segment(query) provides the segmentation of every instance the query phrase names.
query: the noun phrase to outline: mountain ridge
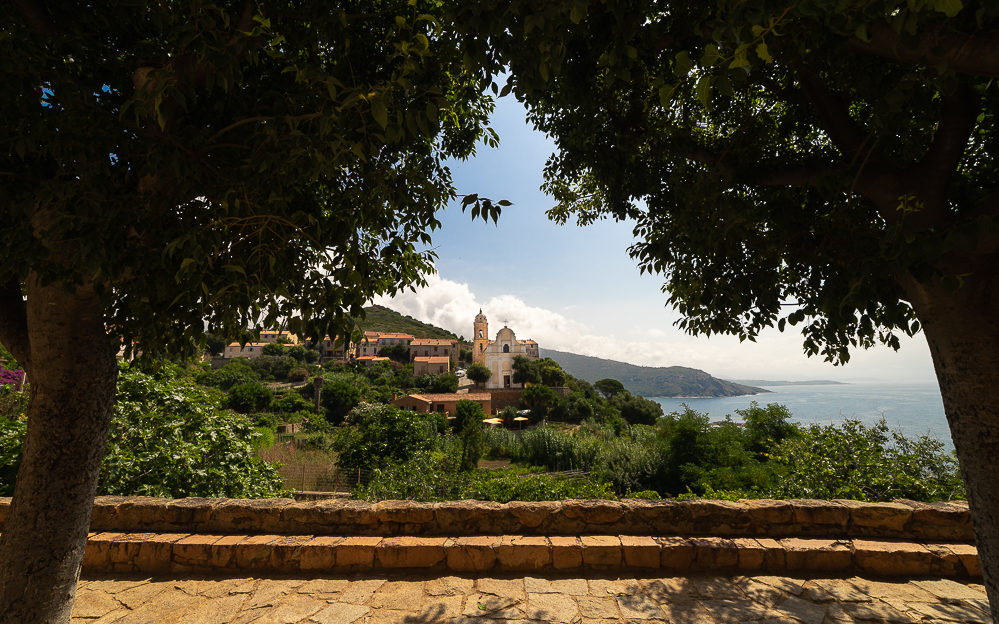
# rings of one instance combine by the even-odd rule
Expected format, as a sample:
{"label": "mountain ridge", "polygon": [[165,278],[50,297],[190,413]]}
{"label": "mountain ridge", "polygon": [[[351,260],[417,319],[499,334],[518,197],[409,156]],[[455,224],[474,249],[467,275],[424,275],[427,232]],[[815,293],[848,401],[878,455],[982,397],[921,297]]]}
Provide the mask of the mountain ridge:
{"label": "mountain ridge", "polygon": [[632,393],[650,397],[718,397],[752,395],[771,392],[765,389],[716,378],[703,370],[680,366],[662,367],[647,367],[614,360],[559,351],[541,347],[541,357],[550,357],[571,375],[592,382],[606,378],[617,379]]}

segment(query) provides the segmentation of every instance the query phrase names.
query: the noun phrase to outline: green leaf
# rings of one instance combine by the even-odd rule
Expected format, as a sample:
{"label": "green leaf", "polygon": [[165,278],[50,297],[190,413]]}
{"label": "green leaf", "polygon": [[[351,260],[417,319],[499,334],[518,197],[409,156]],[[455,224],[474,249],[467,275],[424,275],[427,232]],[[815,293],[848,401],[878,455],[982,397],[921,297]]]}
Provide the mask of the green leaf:
{"label": "green leaf", "polygon": [[687,50],[684,50],[676,54],[675,58],[673,70],[676,75],[681,78],[687,76],[694,66]]}
{"label": "green leaf", "polygon": [[955,17],[963,8],[962,0],[932,0],[932,5],[935,10],[944,14],[948,17]]}
{"label": "green leaf", "polygon": [[863,24],[858,25],[853,34],[859,39],[865,42],[869,42],[870,40],[866,23],[861,23]]}
{"label": "green leaf", "polygon": [[755,48],[756,56],[767,63],[772,63],[773,59],[769,52],[767,45],[763,42],[760,42]]}
{"label": "green leaf", "polygon": [[373,117],[381,128],[386,128],[388,121],[388,112],[384,101],[379,97],[371,101],[371,112]]}
{"label": "green leaf", "polygon": [[711,91],[711,85],[712,77],[707,74],[703,74],[695,86],[695,90],[698,99],[705,108],[707,108],[709,104]]}

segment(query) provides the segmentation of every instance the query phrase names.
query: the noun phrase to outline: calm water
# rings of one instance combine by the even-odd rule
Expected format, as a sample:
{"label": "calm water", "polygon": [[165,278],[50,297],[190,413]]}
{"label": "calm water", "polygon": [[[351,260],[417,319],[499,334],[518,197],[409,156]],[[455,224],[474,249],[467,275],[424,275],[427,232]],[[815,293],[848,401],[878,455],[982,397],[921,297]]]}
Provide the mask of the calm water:
{"label": "calm water", "polygon": [[690,398],[680,399],[651,397],[663,406],[664,412],[677,411],[684,402],[696,411],[708,413],[713,420],[722,420],[726,414],[732,414],[734,420],[740,420],[733,410],[746,408],[754,400],[760,404],[779,403],[786,405],[793,415],[793,420],[803,423],[837,424],[848,418],[859,420],[866,424],[874,423],[883,416],[891,427],[902,430],[908,436],[929,435],[944,442],[948,448],[953,448],[944,413],[941,396],[936,384],[851,383],[839,385],[811,385],[766,387],[771,393],[749,396],[713,398]]}

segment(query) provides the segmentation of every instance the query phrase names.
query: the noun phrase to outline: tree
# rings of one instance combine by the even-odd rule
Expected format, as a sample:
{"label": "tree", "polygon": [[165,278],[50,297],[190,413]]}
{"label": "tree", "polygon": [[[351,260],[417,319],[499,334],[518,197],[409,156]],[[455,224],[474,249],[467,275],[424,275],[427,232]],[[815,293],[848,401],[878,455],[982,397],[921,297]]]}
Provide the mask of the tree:
{"label": "tree", "polygon": [[409,362],[410,356],[408,346],[401,344],[385,346],[379,350],[378,355],[382,357],[388,357],[397,362],[404,363]]}
{"label": "tree", "polygon": [[258,382],[245,382],[233,386],[228,390],[227,407],[244,414],[265,409],[269,407],[273,399],[273,391]]}
{"label": "tree", "polygon": [[460,465],[463,470],[471,470],[475,468],[484,451],[485,443],[483,429],[483,420],[486,416],[481,405],[475,401],[467,400],[459,400],[456,405],[455,431],[461,443],[462,452]]}
{"label": "tree", "polygon": [[801,327],[806,352],[842,364],[852,349],[882,343],[898,348],[899,336],[925,332],[968,493],[993,619],[999,620],[999,480],[994,459],[999,453],[999,297],[996,268],[999,255],[996,118],[999,94],[992,81],[999,75],[999,3],[979,1],[781,2],[758,0],[739,2],[659,1],[546,3],[511,0],[465,6],[463,16],[477,20],[467,46],[511,75],[507,86],[528,108],[531,122],[555,140],[558,152],[547,163],[545,188],[555,197],[554,220],[587,223],[606,216],[634,220],[636,241],[631,250],[642,270],[664,275],[668,300],[683,316],[679,327],[698,334],[729,333],[752,341],[765,327]]}
{"label": "tree", "polygon": [[619,380],[606,378],[594,382],[593,387],[601,393],[604,397],[608,399],[617,394],[626,390],[623,385]]}
{"label": "tree", "polygon": [[624,391],[613,396],[610,401],[611,405],[617,409],[622,417],[630,424],[640,424],[653,425],[663,414],[662,406],[658,403],[649,399]]}
{"label": "tree", "polygon": [[286,352],[286,346],[279,342],[272,342],[264,345],[261,350],[262,354],[268,356],[280,356],[291,355]]}
{"label": "tree", "polygon": [[[42,3],[17,2],[0,26],[0,110],[5,111],[0,140],[0,340],[27,369],[32,385],[24,456],[0,545],[0,622],[68,622],[114,397],[117,349],[184,353],[201,341],[205,325],[231,341],[248,325],[282,326],[299,335],[345,335],[372,296],[420,283],[431,266],[430,233],[439,225],[434,212],[457,195],[445,159],[468,157],[482,134],[491,103],[484,94],[481,72],[467,70],[440,4],[426,0],[394,5],[364,0],[341,7],[322,2],[270,4],[212,1],[93,6],[78,2],[61,3],[58,12]],[[496,219],[498,207],[471,195],[462,203],[476,216]]]}
{"label": "tree", "polygon": [[480,386],[488,381],[492,373],[488,367],[481,363],[476,362],[470,365],[466,370],[466,376],[478,386]]}
{"label": "tree", "polygon": [[337,434],[334,449],[338,454],[338,465],[345,469],[360,469],[368,470],[395,462],[405,462],[418,452],[431,449],[437,434],[433,421],[437,416],[433,414],[421,414],[405,411],[389,405],[362,404],[350,412],[344,425]]}
{"label": "tree", "polygon": [[529,359],[522,355],[518,355],[513,358],[512,366],[513,372],[512,382],[519,384],[537,384],[541,383],[541,377],[535,360]]}
{"label": "tree", "polygon": [[521,399],[524,406],[531,410],[531,414],[532,418],[543,423],[546,419],[550,409],[560,400],[559,396],[550,388],[544,385],[534,384],[524,389]]}

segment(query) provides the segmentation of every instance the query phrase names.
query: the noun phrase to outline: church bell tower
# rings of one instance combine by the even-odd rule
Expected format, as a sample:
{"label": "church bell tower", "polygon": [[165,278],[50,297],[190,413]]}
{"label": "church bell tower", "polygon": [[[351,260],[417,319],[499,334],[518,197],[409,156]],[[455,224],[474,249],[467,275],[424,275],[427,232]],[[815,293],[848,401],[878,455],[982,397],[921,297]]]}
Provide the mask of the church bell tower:
{"label": "church bell tower", "polygon": [[485,351],[489,341],[488,324],[487,319],[480,308],[479,312],[475,317],[473,325],[473,362],[485,364]]}

